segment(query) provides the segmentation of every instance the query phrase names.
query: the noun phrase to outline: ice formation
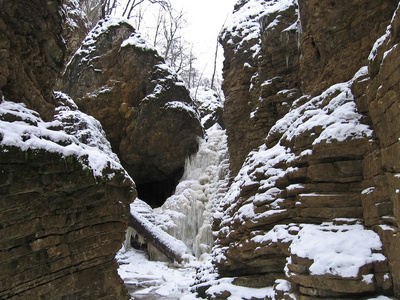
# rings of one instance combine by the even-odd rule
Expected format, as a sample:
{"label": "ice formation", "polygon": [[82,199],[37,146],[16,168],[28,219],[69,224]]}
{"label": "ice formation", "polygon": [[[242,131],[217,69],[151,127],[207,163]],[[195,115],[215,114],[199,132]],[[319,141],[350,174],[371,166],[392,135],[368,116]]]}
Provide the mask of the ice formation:
{"label": "ice formation", "polygon": [[161,227],[175,237],[181,240],[191,249],[196,257],[200,257],[204,253],[209,253],[211,249],[213,241],[211,229],[212,218],[219,200],[227,185],[228,175],[228,163],[227,144],[225,131],[217,124],[207,130],[205,139],[200,141],[199,150],[196,154],[188,158],[186,162],[184,174],[180,182],[177,186],[174,195],[168,198],[162,207],[156,210],[158,217],[156,221]]}

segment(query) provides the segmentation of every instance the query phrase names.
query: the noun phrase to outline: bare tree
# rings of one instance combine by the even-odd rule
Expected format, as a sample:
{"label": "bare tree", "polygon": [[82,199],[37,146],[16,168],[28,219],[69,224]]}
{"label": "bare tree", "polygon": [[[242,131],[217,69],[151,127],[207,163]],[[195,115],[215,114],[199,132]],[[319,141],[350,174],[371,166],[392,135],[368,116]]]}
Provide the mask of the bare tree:
{"label": "bare tree", "polygon": [[[183,38],[182,33],[187,24],[183,11],[177,11],[173,9],[169,0],[126,0],[124,6],[118,8],[123,17],[130,19],[134,22],[134,26],[144,34],[148,39],[153,41],[154,47],[158,49],[160,53],[173,70],[184,80],[188,88],[197,87],[201,82],[204,84],[203,76],[195,66],[196,58],[193,51],[193,46]],[[116,13],[116,7],[122,1],[114,0],[81,0],[80,5],[86,13],[93,25],[101,18]],[[148,11],[154,12],[154,10],[148,10],[149,6],[158,5],[159,7],[157,14],[151,16],[154,21],[147,23],[146,19],[149,15]],[[211,86],[213,86],[215,74],[211,82]],[[145,27],[152,23],[153,27]]]}
{"label": "bare tree", "polygon": [[[229,15],[227,15],[225,20],[217,36],[216,45],[215,51],[214,60],[213,72],[211,80],[211,84],[210,88],[213,90],[214,90],[218,89],[215,87],[216,75],[217,63],[219,44],[219,39],[225,26],[227,20]],[[221,86],[219,85],[221,84],[217,83],[218,86]]]}
{"label": "bare tree", "polygon": [[[140,5],[146,2],[148,2],[150,4],[156,4],[158,5],[165,10],[169,10],[171,6],[170,2],[167,0],[128,0],[128,1],[123,11],[123,17],[129,18],[132,17],[132,14],[135,9],[136,8],[140,7]],[[109,1],[111,0],[107,0]]]}
{"label": "bare tree", "polygon": [[177,56],[178,52],[182,50],[182,40],[181,31],[186,24],[186,21],[184,17],[184,13],[182,11],[177,13],[172,9],[167,12],[169,17],[163,18],[162,31],[164,42],[163,50],[163,54],[164,58],[169,60],[174,61]]}

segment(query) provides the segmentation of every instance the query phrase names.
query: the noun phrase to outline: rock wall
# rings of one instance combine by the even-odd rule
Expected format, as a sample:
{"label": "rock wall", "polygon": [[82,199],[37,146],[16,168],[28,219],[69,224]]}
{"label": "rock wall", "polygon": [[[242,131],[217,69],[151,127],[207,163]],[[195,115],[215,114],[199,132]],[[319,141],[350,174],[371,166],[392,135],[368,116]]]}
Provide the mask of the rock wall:
{"label": "rock wall", "polygon": [[351,79],[361,66],[366,64],[365,60],[368,55],[375,40],[379,38],[386,28],[396,6],[396,1],[327,1],[323,2],[310,0],[312,1],[299,1],[300,19],[302,30],[300,48],[302,56],[300,73],[302,82],[301,89],[303,93],[308,94],[319,93],[333,84]]}
{"label": "rock wall", "polygon": [[52,89],[63,64],[65,48],[61,38],[61,17],[59,13],[60,1],[53,1],[44,3],[40,0],[32,1],[23,5],[19,2],[5,0],[0,2],[0,89],[6,98],[25,103],[31,108],[37,110],[44,118],[48,119],[52,117],[54,106],[52,98]]}
{"label": "rock wall", "polygon": [[369,77],[359,81],[355,84],[353,89],[356,96],[356,101],[360,110],[368,116],[375,134],[375,139],[371,142],[363,163],[363,190],[369,191],[362,194],[364,218],[365,224],[371,227],[380,234],[384,247],[385,253],[389,261],[390,272],[393,278],[393,288],[395,296],[400,298],[400,279],[398,251],[399,243],[398,233],[399,229],[399,180],[398,176],[399,170],[398,162],[400,153],[398,149],[400,136],[398,120],[399,108],[399,83],[400,79],[398,75],[399,66],[399,48],[398,50],[400,15],[398,7],[391,21],[383,35],[377,40],[369,56]]}
{"label": "rock wall", "polygon": [[[329,299],[359,299],[374,295],[399,295],[398,259],[395,254],[398,243],[398,218],[397,145],[399,136],[396,123],[398,91],[397,60],[398,25],[397,1],[363,2],[272,1],[262,2],[249,0],[239,2],[235,9],[233,20],[222,37],[226,55],[224,66],[224,89],[226,96],[224,117],[227,129],[232,172],[237,175],[223,200],[213,225],[217,244],[213,251],[214,263],[220,277],[233,277],[233,284],[254,287],[274,286],[274,299],[309,299],[315,297]],[[230,292],[215,294],[210,292],[209,297],[226,298]],[[360,255],[359,245],[365,245],[367,256]],[[337,262],[338,257],[346,257],[353,263]],[[262,130],[257,129],[257,124],[263,124]],[[356,236],[366,236],[358,242]],[[362,262],[356,262],[362,256]]]}
{"label": "rock wall", "polygon": [[[237,174],[247,154],[260,145],[274,123],[289,110],[292,101],[299,96],[299,82],[298,77],[299,59],[296,4],[286,5],[282,10],[273,9],[266,4],[260,6],[260,11],[254,11],[248,2],[243,1],[235,6],[237,16],[233,18],[232,25],[227,27],[221,36],[221,42],[224,47],[223,89],[225,94],[224,120],[227,130],[230,159],[232,174]],[[254,19],[250,20],[240,12],[248,9],[252,12]]]}
{"label": "rock wall", "polygon": [[[88,15],[87,16],[81,5],[77,0],[63,0],[62,3],[63,3],[62,7],[64,16],[62,25],[63,29],[63,37],[66,47],[65,60],[67,63],[78,48],[79,48],[83,40],[87,34],[93,26]],[[96,22],[98,19],[96,17]],[[95,11],[92,13],[96,13]]]}
{"label": "rock wall", "polygon": [[111,180],[96,180],[92,173],[83,169],[73,156],[67,158],[44,151],[23,151],[15,147],[1,147],[1,204],[0,239],[1,258],[0,299],[129,299],[123,284],[117,273],[117,267],[114,257],[125,237],[129,204],[133,199],[131,182],[126,180],[125,174],[112,172],[116,176]]}
{"label": "rock wall", "polygon": [[153,197],[166,199],[172,192],[179,178],[182,174],[185,158],[194,153],[198,146],[197,138],[203,135],[201,124],[193,103],[185,86],[168,67],[154,49],[144,41],[136,31],[126,22],[111,18],[102,21],[91,31],[68,65],[64,75],[64,90],[72,96],[82,111],[89,113],[101,122],[115,152],[119,155],[124,166],[132,176],[139,188],[143,187],[144,193],[152,193],[160,191],[160,195],[142,195],[142,200]]}
{"label": "rock wall", "polygon": [[53,93],[54,83],[62,68],[65,48],[61,41],[61,28],[60,1],[0,1],[0,193],[0,299],[129,299],[128,294],[117,273],[117,266],[114,257],[125,237],[129,212],[129,204],[136,196],[133,181],[122,167],[107,140],[99,122],[79,111],[71,99],[62,93]]}

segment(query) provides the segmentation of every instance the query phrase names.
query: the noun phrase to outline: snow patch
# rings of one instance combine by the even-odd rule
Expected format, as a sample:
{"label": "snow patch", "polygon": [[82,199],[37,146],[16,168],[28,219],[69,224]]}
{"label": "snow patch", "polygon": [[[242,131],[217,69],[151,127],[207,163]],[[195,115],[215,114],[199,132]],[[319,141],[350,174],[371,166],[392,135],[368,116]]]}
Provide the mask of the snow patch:
{"label": "snow patch", "polygon": [[[46,122],[41,119],[38,113],[27,108],[24,104],[11,102],[7,101],[3,98],[0,104],[0,131],[2,138],[0,145],[5,146],[13,146],[18,148],[22,151],[33,150],[44,150],[53,153],[57,153],[64,157],[75,156],[81,164],[83,168],[88,168],[93,171],[94,177],[99,177],[103,176],[103,171],[107,168],[114,170],[124,170],[120,163],[118,157],[112,152],[111,147],[99,122],[92,117],[80,112],[71,98],[64,94],[59,92],[54,92],[62,102],[56,109],[57,113],[52,122]],[[11,115],[14,121],[7,121]],[[124,171],[127,178],[131,177]]]}
{"label": "snow patch", "polygon": [[296,237],[293,241],[289,248],[290,252],[299,257],[313,259],[313,263],[309,268],[311,275],[319,275],[328,274],[337,275],[346,278],[357,277],[362,266],[378,261],[382,261],[386,260],[384,255],[376,252],[382,250],[382,244],[378,235],[374,231],[365,229],[362,225],[358,224],[354,225],[334,225],[328,222],[321,225],[305,224],[300,225],[300,230]]}

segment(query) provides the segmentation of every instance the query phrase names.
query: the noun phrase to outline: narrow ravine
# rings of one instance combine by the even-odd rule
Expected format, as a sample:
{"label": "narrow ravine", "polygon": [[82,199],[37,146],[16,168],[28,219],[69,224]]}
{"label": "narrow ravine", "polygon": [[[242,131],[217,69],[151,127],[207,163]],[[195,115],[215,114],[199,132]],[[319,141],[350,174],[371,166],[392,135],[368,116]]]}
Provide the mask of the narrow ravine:
{"label": "narrow ravine", "polygon": [[[131,213],[148,222],[150,230],[157,231],[162,229],[165,234],[171,236],[169,243],[175,243],[172,247],[184,249],[186,244],[187,257],[183,263],[172,262],[158,252],[155,247],[149,246],[146,240],[132,228],[128,229],[126,241],[116,257],[119,266],[119,273],[130,293],[132,299],[195,299],[195,294],[189,290],[194,283],[197,268],[204,262],[209,260],[213,242],[211,226],[213,216],[221,199],[227,190],[229,170],[226,132],[217,122],[215,124],[205,130],[205,138],[199,141],[199,148],[196,154],[187,158],[184,173],[172,196],[167,199],[161,207],[153,209],[142,200],[136,199],[131,206]],[[216,108],[222,105],[212,90],[204,90],[196,96],[200,108],[206,111],[201,117],[203,125],[208,122]],[[163,235],[158,232],[156,236]]]}

